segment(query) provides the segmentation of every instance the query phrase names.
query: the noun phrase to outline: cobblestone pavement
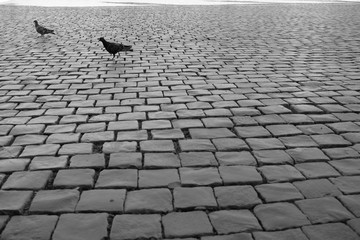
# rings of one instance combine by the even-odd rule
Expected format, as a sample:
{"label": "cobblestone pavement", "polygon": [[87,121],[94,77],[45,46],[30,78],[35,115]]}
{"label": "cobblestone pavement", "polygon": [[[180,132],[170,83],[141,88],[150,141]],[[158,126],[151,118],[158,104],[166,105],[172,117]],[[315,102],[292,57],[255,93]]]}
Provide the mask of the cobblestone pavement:
{"label": "cobblestone pavement", "polygon": [[[100,8],[60,8],[0,7],[0,14],[0,177],[0,225],[1,239],[73,240],[178,239],[195,240],[360,240],[360,24],[360,4],[285,4],[277,5],[200,6],[163,6]],[[115,62],[96,39],[102,36],[107,39],[134,45],[134,52],[122,53]],[[36,18],[44,26],[55,29],[56,35],[41,37],[35,32],[33,22]]]}

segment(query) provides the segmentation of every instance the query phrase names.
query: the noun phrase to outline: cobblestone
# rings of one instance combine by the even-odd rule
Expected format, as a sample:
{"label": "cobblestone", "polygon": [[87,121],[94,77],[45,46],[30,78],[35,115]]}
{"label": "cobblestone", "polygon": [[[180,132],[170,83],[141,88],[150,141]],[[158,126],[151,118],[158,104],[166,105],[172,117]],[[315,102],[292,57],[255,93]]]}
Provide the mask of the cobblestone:
{"label": "cobblestone", "polygon": [[[359,222],[360,212],[360,128],[359,43],[358,39],[359,5],[351,2],[309,4],[304,2],[297,4],[282,3],[203,6],[141,5],[87,8],[72,8],[1,6],[0,11],[0,193],[0,239],[88,240],[103,239],[243,240],[343,240],[360,238]],[[96,39],[102,36],[109,40],[131,45],[135,51],[123,53],[113,61]],[[55,31],[56,35],[39,37],[31,24],[34,19]]]}

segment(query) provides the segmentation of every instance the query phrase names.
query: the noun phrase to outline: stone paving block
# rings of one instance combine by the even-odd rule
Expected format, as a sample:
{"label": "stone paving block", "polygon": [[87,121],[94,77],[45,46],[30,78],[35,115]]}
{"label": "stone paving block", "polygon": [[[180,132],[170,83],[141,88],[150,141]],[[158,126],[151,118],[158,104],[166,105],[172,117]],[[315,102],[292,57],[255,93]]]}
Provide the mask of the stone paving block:
{"label": "stone paving block", "polygon": [[99,176],[95,185],[95,188],[136,188],[138,185],[138,173],[136,169],[105,169],[100,172]]}
{"label": "stone paving block", "polygon": [[309,162],[316,161],[326,161],[331,160],[318,148],[294,148],[296,149],[292,149],[286,150],[286,153],[290,155],[295,161],[297,163]]}
{"label": "stone paving block", "polygon": [[0,172],[4,173],[11,172],[20,171],[24,171],[27,166],[29,165],[30,159],[28,158],[14,158],[10,159],[6,159],[0,160]]}
{"label": "stone paving block", "polygon": [[302,229],[306,236],[311,240],[321,240],[325,239],[330,240],[339,240],[337,239],[346,240],[357,240],[360,238],[359,237],[351,228],[346,225],[342,223],[329,223],[327,224],[314,225],[308,226],[304,226]]}
{"label": "stone paving block", "polygon": [[350,210],[356,217],[359,217],[360,215],[360,195],[342,195],[338,197],[338,198],[346,208]]}
{"label": "stone paving block", "polygon": [[190,134],[193,139],[208,139],[221,138],[236,137],[236,135],[226,128],[209,128],[211,129],[205,128],[190,128],[189,131]]}
{"label": "stone paving block", "polygon": [[349,225],[359,236],[360,232],[360,219],[358,218],[354,219],[352,219],[348,221],[347,220],[347,225]]}
{"label": "stone paving block", "polygon": [[59,124],[55,125],[48,125],[44,131],[44,133],[48,134],[63,133],[71,133],[75,131],[76,125],[77,124]]}
{"label": "stone paving block", "polygon": [[200,167],[217,166],[218,164],[216,159],[213,153],[209,152],[180,152],[179,155],[181,161],[181,165],[184,167]]}
{"label": "stone paving block", "polygon": [[162,221],[164,232],[165,237],[173,238],[178,237],[184,237],[195,236],[208,235],[213,233],[212,225],[210,223],[208,217],[205,212],[199,211],[195,211],[191,212],[173,212],[166,215],[162,216]]}
{"label": "stone paving block", "polygon": [[353,143],[360,143],[360,133],[357,132],[353,133],[345,133],[340,135],[345,138],[347,140]]}
{"label": "stone paving block", "polygon": [[74,143],[79,142],[80,138],[80,134],[78,133],[60,133],[58,134],[53,134],[49,135],[47,139],[46,138],[46,142],[47,144],[56,143],[54,144],[58,143],[60,144],[67,143]]}
{"label": "stone paving block", "polygon": [[347,146],[352,145],[350,141],[345,140],[342,136],[334,134],[325,134],[323,135],[313,135],[311,136],[318,145],[319,143],[319,146],[324,148],[329,147],[343,147]]}
{"label": "stone paving block", "polygon": [[81,142],[100,142],[111,141],[115,140],[115,135],[113,131],[102,131],[104,132],[88,133],[84,133],[82,137],[81,138]]}
{"label": "stone paving block", "polygon": [[32,191],[4,191],[0,190],[0,211],[4,214],[10,213],[22,214],[25,207],[31,199],[32,195]]}
{"label": "stone paving block", "polygon": [[43,240],[50,239],[52,233],[58,220],[58,216],[42,215],[31,215],[29,216],[13,216],[7,225],[1,236],[1,239],[8,240],[23,239],[36,240],[34,239]]}
{"label": "stone paving block", "polygon": [[301,200],[294,202],[308,218],[313,224],[344,221],[355,217],[340,203],[340,202],[333,197],[322,197],[324,198],[309,199]]}
{"label": "stone paving block", "polygon": [[125,121],[109,122],[107,129],[107,130],[112,131],[116,130],[120,131],[131,130],[137,130],[139,129],[139,125],[138,121],[134,120],[128,120],[130,121]]}
{"label": "stone paving block", "polygon": [[241,232],[257,230],[262,230],[261,226],[255,216],[248,210],[221,210],[219,211],[213,212],[209,214],[209,217],[213,226],[217,232],[217,233],[221,234],[225,234]]}
{"label": "stone paving block", "polygon": [[93,144],[91,143],[75,143],[71,144],[66,144],[62,145],[58,152],[58,154],[62,155],[66,155],[83,154],[89,154],[93,152]]}
{"label": "stone paving block", "polygon": [[308,240],[308,238],[306,236],[300,229],[296,228],[297,229],[291,229],[282,231],[264,232],[254,232],[253,235],[255,240],[286,240],[290,239],[295,240]]}
{"label": "stone paving block", "polygon": [[332,166],[343,175],[356,175],[360,174],[360,160],[355,158],[351,158],[353,159],[347,159],[332,161],[329,162],[331,166]]}
{"label": "stone paving block", "polygon": [[299,200],[304,198],[302,194],[290,183],[275,183],[271,184],[267,184],[259,185],[255,186],[256,191],[259,193],[262,198],[263,199],[268,203],[287,201]]}
{"label": "stone paving block", "polygon": [[330,180],[339,190],[345,194],[355,194],[360,193],[360,176],[340,176],[342,177],[334,178],[330,178]]}
{"label": "stone paving block", "polygon": [[135,152],[137,153],[118,152],[120,153],[114,153],[110,154],[110,158],[108,166],[110,168],[141,168],[142,166],[142,155],[143,154]]}
{"label": "stone paving block", "polygon": [[291,164],[293,163],[293,159],[283,150],[261,150],[259,151],[254,151],[252,152],[254,155],[259,165],[266,165],[285,164]]}
{"label": "stone paving block", "polygon": [[334,133],[330,128],[323,124],[312,124],[310,125],[297,125],[296,127],[301,130],[304,134],[309,135],[320,134],[330,134]]}
{"label": "stone paving block", "polygon": [[30,124],[26,125],[17,125],[12,128],[9,134],[15,136],[19,135],[32,134],[38,134],[42,133],[45,127],[45,125],[43,124]]}
{"label": "stone paving block", "polygon": [[67,156],[54,157],[52,156],[41,156],[39,157],[34,157],[31,162],[29,166],[29,170],[37,170],[56,169],[61,169],[66,168],[68,160]]}
{"label": "stone paving block", "polygon": [[296,127],[296,126],[289,124],[281,124],[279,125],[272,125],[266,126],[266,128],[273,136],[280,137],[295,135],[298,135],[302,133],[303,132]]}
{"label": "stone paving block", "polygon": [[133,191],[128,192],[127,195],[125,205],[125,213],[162,213],[169,212],[173,210],[173,200],[172,195],[169,189],[162,188],[160,189],[145,189]]}
{"label": "stone paving block", "polygon": [[61,215],[58,222],[55,230],[52,237],[53,240],[100,240],[106,238],[108,235],[107,230],[108,222],[107,220],[108,214],[104,213],[82,214],[74,214],[70,213]]}
{"label": "stone paving block", "polygon": [[209,167],[207,168],[179,168],[181,183],[182,186],[208,186],[221,185],[222,183],[218,169],[213,167]]}
{"label": "stone paving block", "polygon": [[78,202],[80,194],[78,190],[72,189],[66,189],[62,190],[42,190],[37,192],[31,204],[29,211],[32,213],[52,213],[50,214],[58,213],[73,212],[75,211],[75,207]]}
{"label": "stone paving block", "polygon": [[43,144],[41,145],[30,145],[26,146],[20,156],[22,157],[37,156],[52,156],[56,155],[60,147],[60,145],[58,144]]}
{"label": "stone paving block", "polygon": [[146,141],[141,141],[140,144],[140,150],[143,152],[174,152],[175,150],[173,141],[169,140],[148,140]]}
{"label": "stone paving block", "polygon": [[144,156],[144,168],[173,168],[180,167],[180,160],[176,154],[172,153],[145,153]]}
{"label": "stone paving block", "polygon": [[281,141],[279,139],[275,138],[247,138],[246,141],[249,146],[254,150],[270,150],[285,149],[285,147]]}
{"label": "stone paving block", "polygon": [[164,187],[173,188],[177,186],[180,186],[180,181],[179,174],[177,169],[158,169],[154,170],[140,170],[139,173],[139,188],[147,188]]}
{"label": "stone paving block", "polygon": [[262,203],[253,187],[248,185],[243,185],[245,186],[223,186],[215,187],[214,190],[216,198],[220,208],[250,208],[254,206]]}
{"label": "stone paving block", "polygon": [[360,154],[352,148],[350,147],[345,147],[341,148],[334,148],[322,149],[326,155],[328,155],[331,159],[335,160],[337,159],[352,158],[356,158],[360,157]]}
{"label": "stone paving block", "polygon": [[270,137],[271,135],[269,131],[263,127],[261,126],[247,126],[243,127],[235,127],[235,131],[238,136],[242,138],[247,138],[264,137]]}
{"label": "stone paving block", "polygon": [[220,117],[208,117],[210,118],[205,118],[201,119],[201,120],[206,128],[232,128],[234,125],[232,121],[228,118]]}
{"label": "stone paving block", "polygon": [[306,135],[296,135],[298,136],[280,137],[279,140],[288,148],[293,148],[310,147],[317,147],[318,145],[317,143],[313,141],[311,137]]}
{"label": "stone paving block", "polygon": [[216,202],[212,188],[208,187],[199,187],[189,188],[177,187],[173,189],[174,201],[174,206],[176,209],[207,208],[216,208],[217,206],[217,202]]}
{"label": "stone paving block", "polygon": [[293,228],[311,224],[310,222],[304,214],[294,205],[290,203],[273,203],[269,204],[258,205],[254,208],[254,212],[255,216],[259,219],[262,225],[265,230],[280,230],[288,228]]}
{"label": "stone paving block", "polygon": [[102,147],[102,152],[106,154],[108,153],[127,152],[135,152],[137,148],[137,142],[133,141],[125,141],[123,142],[105,142]]}
{"label": "stone paving block", "polygon": [[104,154],[100,154],[98,153],[96,154],[89,154],[79,155],[75,155],[70,158],[70,168],[104,168],[105,166],[105,159]]}
{"label": "stone paving block", "polygon": [[59,170],[54,180],[53,185],[54,188],[74,188],[78,187],[83,188],[89,188],[93,187],[95,171],[92,169],[69,169],[64,170]]}
{"label": "stone paving block", "polygon": [[126,215],[119,215],[115,216],[111,230],[110,234],[110,238],[113,239],[123,240],[130,239],[141,239],[148,238],[157,239],[161,238],[162,234],[161,223],[161,216],[157,214],[141,215],[130,215],[124,214]]}
{"label": "stone paving block", "polygon": [[76,206],[76,211],[79,212],[122,212],[125,199],[126,190],[122,189],[118,190],[119,189],[98,189],[92,190],[83,191],[81,195],[80,199]]}
{"label": "stone paving block", "polygon": [[311,163],[304,163],[296,164],[295,167],[298,170],[308,179],[316,178],[331,177],[335,177],[340,176],[339,172],[335,170],[332,166],[327,163],[323,162],[313,162]]}
{"label": "stone paving block", "polygon": [[305,180],[305,178],[297,169],[292,166],[288,165],[279,165],[275,166],[263,166],[257,169],[262,173],[268,183],[285,182],[299,180]]}
{"label": "stone paving block", "polygon": [[279,124],[285,124],[286,122],[285,120],[278,115],[276,114],[272,114],[268,115],[264,115],[256,116],[253,117],[255,121],[261,125]]}
{"label": "stone paving block", "polygon": [[216,148],[220,151],[229,151],[233,150],[237,151],[242,150],[249,150],[249,148],[247,144],[246,144],[244,140],[235,138],[215,138],[217,139],[212,139],[212,141]]}
{"label": "stone paving block", "polygon": [[181,139],[185,138],[184,134],[183,133],[180,129],[168,129],[170,130],[164,129],[166,130],[152,130],[151,133],[152,138],[156,140],[159,139]]}
{"label": "stone paving block", "polygon": [[341,122],[337,123],[332,123],[326,125],[338,134],[350,132],[360,132],[360,126],[352,122]]}
{"label": "stone paving block", "polygon": [[53,172],[45,170],[43,171],[30,171],[32,172],[27,171],[15,172],[11,174],[3,185],[2,188],[4,190],[37,190],[45,188],[46,185],[50,178]]}
{"label": "stone paving block", "polygon": [[246,151],[243,151],[239,152],[216,152],[215,155],[220,165],[224,166],[235,165],[239,165],[256,166],[257,164],[256,160],[255,159],[251,154],[250,152]]}
{"label": "stone paving block", "polygon": [[251,166],[220,166],[219,169],[220,174],[223,181],[225,185],[232,184],[258,184],[263,182],[263,180],[259,172],[257,171],[255,167]]}
{"label": "stone paving block", "polygon": [[172,124],[175,129],[180,128],[180,129],[187,128],[193,128],[204,127],[203,123],[198,119],[176,119],[171,121]]}
{"label": "stone paving block", "polygon": [[146,140],[148,139],[148,135],[146,130],[140,130],[138,131],[121,131],[117,133],[117,141],[137,141]]}
{"label": "stone paving block", "polygon": [[293,182],[293,185],[297,188],[298,188],[301,193],[308,199],[315,198],[319,198],[329,196],[337,196],[341,195],[341,193],[338,188],[327,179],[312,179],[314,180],[297,181]]}

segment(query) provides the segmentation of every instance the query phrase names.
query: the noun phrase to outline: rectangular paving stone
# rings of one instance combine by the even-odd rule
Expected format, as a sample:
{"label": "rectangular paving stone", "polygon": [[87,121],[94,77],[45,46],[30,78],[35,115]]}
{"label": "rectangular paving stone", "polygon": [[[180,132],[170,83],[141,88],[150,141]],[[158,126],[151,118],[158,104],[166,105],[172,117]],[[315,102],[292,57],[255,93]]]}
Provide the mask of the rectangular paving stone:
{"label": "rectangular paving stone", "polygon": [[198,236],[212,234],[213,232],[212,226],[205,212],[199,211],[194,211],[192,212],[171,212],[166,215],[162,216],[162,223],[165,237],[172,238],[179,237],[183,237]]}
{"label": "rectangular paving stone", "polygon": [[169,212],[173,210],[173,198],[171,193],[169,189],[163,188],[157,189],[144,189],[132,191],[128,192],[127,195],[125,205],[125,212],[130,213],[162,213]]}
{"label": "rectangular paving stone", "polygon": [[310,224],[310,222],[307,218],[294,204],[288,203],[273,203],[269,204],[258,205],[254,209],[254,213],[261,223],[264,229],[268,231],[299,227]]}
{"label": "rectangular paving stone", "polygon": [[333,197],[322,197],[324,198],[309,199],[296,201],[295,203],[300,209],[308,218],[311,222],[313,224],[344,221],[355,217],[340,203],[340,202]]}
{"label": "rectangular paving stone", "polygon": [[149,238],[158,239],[162,237],[161,216],[157,214],[131,215],[125,214],[123,215],[118,215],[114,218],[110,234],[110,238],[113,239],[123,240],[130,239],[140,239]]}
{"label": "rectangular paving stone", "polygon": [[180,179],[179,174],[177,169],[155,169],[153,170],[139,170],[139,188],[149,188],[164,187],[173,188],[177,186],[180,186]]}
{"label": "rectangular paving stone", "polygon": [[3,232],[1,236],[2,239],[30,239],[50,239],[52,233],[58,220],[58,216],[51,215],[31,215],[27,216],[13,216],[10,220]]}
{"label": "rectangular paving stone", "polygon": [[174,198],[174,207],[177,209],[183,209],[206,208],[216,208],[217,206],[217,202],[216,202],[212,188],[208,187],[199,187],[189,188],[177,187],[173,190]]}
{"label": "rectangular paving stone", "polygon": [[344,206],[351,211],[351,213],[358,217],[360,216],[360,195],[342,195],[338,197],[340,198],[339,199]]}
{"label": "rectangular paving stone", "polygon": [[56,169],[62,169],[66,167],[67,165],[68,160],[67,156],[53,157],[55,156],[41,156],[37,157],[34,157],[31,162],[29,166],[29,170],[37,170]]}
{"label": "rectangular paving stone", "polygon": [[211,152],[180,152],[179,155],[181,161],[181,165],[184,167],[198,167],[203,166],[201,167],[213,166],[217,166],[218,164],[216,159],[213,153]]}
{"label": "rectangular paving stone", "polygon": [[68,213],[70,214],[62,214],[60,217],[55,230],[52,237],[53,240],[71,240],[75,239],[102,240],[108,236],[107,230],[108,224],[107,217],[108,219],[108,214],[106,213],[79,214]]}
{"label": "rectangular paving stone", "polygon": [[243,185],[245,186],[223,186],[215,187],[214,190],[215,195],[220,208],[250,208],[254,206],[262,203],[257,193],[252,186],[248,185]]}
{"label": "rectangular paving stone", "polygon": [[123,207],[125,199],[126,190],[122,189],[98,189],[92,190],[83,191],[79,200],[76,206],[76,211],[79,212],[123,212]]}
{"label": "rectangular paving stone", "polygon": [[0,160],[0,172],[5,173],[19,171],[23,171],[29,165],[30,159],[28,158],[14,158],[10,159],[4,159]]}
{"label": "rectangular paving stone", "polygon": [[259,230],[263,230],[259,223],[256,217],[248,210],[221,210],[219,211],[211,212],[209,215],[211,222],[217,233],[222,234],[227,234],[241,232]]}
{"label": "rectangular paving stone", "polygon": [[0,190],[0,211],[5,214],[10,214],[14,213],[18,214],[22,214],[25,207],[31,199],[32,195],[32,191],[4,191]]}
{"label": "rectangular paving stone", "polygon": [[302,229],[306,236],[311,240],[321,240],[319,239],[335,240],[340,239],[345,240],[355,240],[359,238],[357,234],[349,227],[343,223],[328,223],[326,224],[312,225],[308,226],[304,226]]}
{"label": "rectangular paving stone", "polygon": [[246,141],[250,148],[254,150],[270,150],[285,149],[285,147],[284,145],[279,139],[275,138],[247,138]]}
{"label": "rectangular paving stone", "polygon": [[136,169],[106,169],[101,171],[96,183],[95,188],[136,188],[138,185],[138,173]]}
{"label": "rectangular paving stone", "polygon": [[274,183],[272,184],[267,184],[259,185],[255,186],[256,191],[259,193],[262,198],[263,199],[268,203],[277,202],[288,201],[299,200],[304,199],[303,195],[299,192],[299,190],[290,183]]}
{"label": "rectangular paving stone", "polygon": [[278,165],[274,166],[263,166],[259,168],[258,168],[268,183],[285,182],[299,180],[305,180],[305,178],[297,169],[292,166],[288,165]]}
{"label": "rectangular paving stone", "polygon": [[59,170],[54,180],[53,184],[54,188],[73,188],[77,187],[84,188],[89,188],[93,187],[94,183],[94,179],[95,171],[92,169],[69,169],[64,170]]}
{"label": "rectangular paving stone", "polygon": [[216,151],[216,149],[209,139],[187,139],[185,140],[179,140],[179,143],[181,151],[185,152],[196,151],[208,151],[213,152],[211,151]]}
{"label": "rectangular paving stone", "polygon": [[10,175],[7,179],[5,183],[3,184],[1,189],[6,190],[37,190],[45,188],[46,185],[50,178],[53,172],[46,170],[42,171],[25,171],[15,172]]}
{"label": "rectangular paving stone", "polygon": [[145,153],[144,156],[144,168],[173,168],[180,167],[180,160],[176,154],[172,153]]}
{"label": "rectangular paving stone", "polygon": [[331,160],[318,148],[296,148],[287,150],[286,149],[286,153],[290,155],[295,161],[297,163],[309,162],[314,161],[326,161]]}
{"label": "rectangular paving stone", "polygon": [[255,167],[251,166],[221,166],[217,169],[219,169],[220,175],[225,185],[234,184],[258,184],[263,182],[263,180],[260,174],[256,169]]}
{"label": "rectangular paving stone", "polygon": [[141,141],[140,144],[140,150],[143,152],[174,152],[175,150],[173,141],[169,140],[148,140],[146,141]]}
{"label": "rectangular paving stone", "polygon": [[26,146],[20,156],[22,157],[39,156],[55,156],[57,153],[60,147],[60,145],[58,144],[43,144],[41,145],[30,145]]}
{"label": "rectangular paving stone", "polygon": [[339,176],[341,177],[334,178],[330,178],[330,180],[339,190],[345,194],[355,194],[360,193],[360,176]]}
{"label": "rectangular paving stone", "polygon": [[93,144],[91,143],[74,143],[72,144],[66,144],[62,145],[58,152],[59,155],[66,155],[83,154],[89,154],[93,152]]}
{"label": "rectangular paving stone", "polygon": [[327,179],[311,179],[313,180],[297,181],[293,182],[293,184],[307,199],[324,197],[329,196],[338,196],[342,195],[338,188]]}
{"label": "rectangular paving stone", "polygon": [[137,153],[118,152],[120,153],[114,153],[110,154],[110,158],[108,166],[110,168],[141,168],[142,166],[142,155],[143,154],[135,152]]}
{"label": "rectangular paving stone", "polygon": [[181,181],[181,185],[184,186],[209,186],[220,185],[222,184],[222,180],[219,173],[217,168],[211,167],[207,167],[209,168],[181,168],[179,169]]}
{"label": "rectangular paving stone", "polygon": [[282,230],[284,231],[263,232],[255,232],[253,233],[255,240],[286,240],[290,239],[297,240],[308,240],[308,239],[304,233],[298,228],[294,228],[296,229]]}
{"label": "rectangular paving stone", "polygon": [[99,153],[95,154],[91,154],[75,155],[70,158],[70,168],[104,168],[105,166],[105,159],[104,154],[100,154]]}
{"label": "rectangular paving stone", "polygon": [[52,214],[70,212],[75,212],[75,207],[78,202],[80,194],[78,190],[72,189],[64,189],[62,190],[42,190],[37,192],[31,204],[29,211],[32,213],[48,213]]}

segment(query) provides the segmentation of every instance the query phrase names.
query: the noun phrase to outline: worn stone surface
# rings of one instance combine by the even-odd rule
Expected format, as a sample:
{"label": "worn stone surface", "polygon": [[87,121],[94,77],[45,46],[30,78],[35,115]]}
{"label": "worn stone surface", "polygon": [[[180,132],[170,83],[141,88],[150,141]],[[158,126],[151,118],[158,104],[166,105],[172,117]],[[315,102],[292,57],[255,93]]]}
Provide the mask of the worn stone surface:
{"label": "worn stone surface", "polygon": [[129,215],[125,214],[123,215],[119,215],[115,216],[111,230],[110,237],[112,239],[117,239],[121,240],[130,239],[153,238],[157,239],[162,236],[161,231],[161,216],[156,214],[144,215]]}
{"label": "worn stone surface", "polygon": [[[64,8],[2,5],[0,9],[0,37],[0,182],[0,233],[7,228],[8,221],[15,217],[56,215],[60,220],[48,239],[138,239],[245,240],[293,239],[300,240],[358,238],[360,179],[360,107],[358,26],[360,5],[347,1],[334,4],[319,0],[316,5],[303,0],[298,4],[230,4],[177,6],[161,5],[123,6],[113,3],[114,7]],[[131,45],[134,51],[122,52],[113,59],[97,39],[102,36],[110,41]],[[55,30],[55,35],[40,36],[31,24],[35,18],[42,25]],[[262,228],[247,228],[242,215],[237,213],[247,213],[253,223],[257,221]],[[135,216],[127,224],[133,228],[121,229],[121,215]],[[142,224],[141,216],[154,216]],[[78,215],[86,214],[85,218],[65,217]],[[209,216],[218,216],[216,221]]]}
{"label": "worn stone surface", "polygon": [[13,216],[10,220],[3,232],[1,238],[5,240],[26,239],[32,240],[39,239],[50,239],[51,236],[57,222],[59,216],[41,215],[32,215],[28,216]]}
{"label": "worn stone surface", "polygon": [[32,201],[29,211],[32,213],[56,213],[73,212],[75,211],[75,207],[78,202],[80,194],[78,190],[68,189],[70,190],[64,189],[66,190],[42,190],[36,193],[35,197]]}
{"label": "worn stone surface", "polygon": [[94,213],[92,214],[65,214],[61,215],[58,222],[55,230],[52,237],[55,240],[66,240],[64,239],[71,240],[80,239],[99,240],[104,239],[107,235],[107,224],[108,226],[107,220],[108,214],[104,213]]}
{"label": "worn stone surface", "polygon": [[197,236],[201,235],[210,234],[213,232],[212,226],[205,212],[199,211],[194,211],[192,212],[173,212],[163,216],[162,218],[162,222],[164,229],[165,237],[178,237]]}

